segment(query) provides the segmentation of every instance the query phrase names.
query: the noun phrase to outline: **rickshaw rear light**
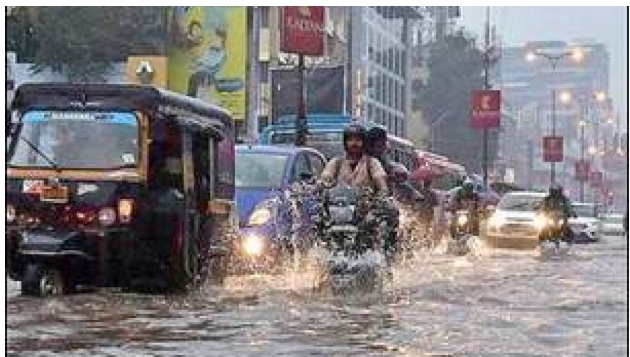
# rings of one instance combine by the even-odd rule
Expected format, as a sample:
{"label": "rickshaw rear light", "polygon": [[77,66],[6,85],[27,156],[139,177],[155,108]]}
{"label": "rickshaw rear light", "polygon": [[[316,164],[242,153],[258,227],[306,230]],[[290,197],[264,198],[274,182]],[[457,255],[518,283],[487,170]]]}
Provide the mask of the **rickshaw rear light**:
{"label": "rickshaw rear light", "polygon": [[119,200],[118,201],[118,215],[121,223],[128,223],[131,221],[133,210],[134,200],[132,199],[121,199]]}
{"label": "rickshaw rear light", "polygon": [[112,208],[107,207],[109,208],[102,208],[98,213],[98,219],[100,223],[104,226],[109,226],[115,223],[116,219],[116,211]]}

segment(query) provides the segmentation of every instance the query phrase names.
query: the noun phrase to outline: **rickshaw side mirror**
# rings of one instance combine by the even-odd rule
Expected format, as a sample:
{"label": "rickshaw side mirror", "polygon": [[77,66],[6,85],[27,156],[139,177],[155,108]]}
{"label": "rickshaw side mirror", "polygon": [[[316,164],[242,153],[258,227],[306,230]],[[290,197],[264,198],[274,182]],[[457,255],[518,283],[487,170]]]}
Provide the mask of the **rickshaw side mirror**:
{"label": "rickshaw side mirror", "polygon": [[314,177],[313,173],[305,170],[305,171],[300,172],[299,176],[301,181],[311,181]]}

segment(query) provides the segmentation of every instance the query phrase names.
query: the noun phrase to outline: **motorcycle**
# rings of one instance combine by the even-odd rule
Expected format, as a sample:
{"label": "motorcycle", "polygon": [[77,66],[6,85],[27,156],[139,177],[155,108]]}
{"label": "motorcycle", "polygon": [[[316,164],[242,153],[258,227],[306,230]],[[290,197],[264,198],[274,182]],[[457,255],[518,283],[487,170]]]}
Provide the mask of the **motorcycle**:
{"label": "motorcycle", "polygon": [[470,247],[469,240],[478,234],[475,225],[475,218],[473,217],[472,210],[457,210],[452,217],[453,222],[451,223],[454,227],[452,236],[448,243],[448,252],[457,255],[467,255],[470,251]]}
{"label": "motorcycle", "polygon": [[321,273],[318,284],[320,288],[327,286],[335,292],[345,291],[355,288],[366,290],[378,289],[383,286],[384,278],[387,274],[388,268],[384,245],[386,237],[390,233],[383,210],[387,203],[386,199],[376,197],[369,191],[351,187],[331,187],[323,190],[316,220],[318,224],[318,234],[317,245],[321,252],[318,261]]}
{"label": "motorcycle", "polygon": [[541,256],[552,256],[563,255],[568,252],[570,242],[566,234],[567,219],[561,211],[553,211],[551,212],[545,213],[537,217],[539,227],[541,227],[539,235],[539,242],[538,246]]}

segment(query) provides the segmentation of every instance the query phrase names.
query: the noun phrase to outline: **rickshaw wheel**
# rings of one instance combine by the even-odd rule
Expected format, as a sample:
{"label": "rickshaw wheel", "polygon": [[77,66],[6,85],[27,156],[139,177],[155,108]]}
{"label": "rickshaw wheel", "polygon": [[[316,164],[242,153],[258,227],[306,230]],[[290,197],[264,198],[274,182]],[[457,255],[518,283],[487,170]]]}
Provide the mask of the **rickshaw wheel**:
{"label": "rickshaw wheel", "polygon": [[26,266],[24,277],[22,278],[21,291],[23,295],[34,296],[51,296],[62,295],[68,291],[65,282],[61,273],[59,270],[52,266],[31,263]]}

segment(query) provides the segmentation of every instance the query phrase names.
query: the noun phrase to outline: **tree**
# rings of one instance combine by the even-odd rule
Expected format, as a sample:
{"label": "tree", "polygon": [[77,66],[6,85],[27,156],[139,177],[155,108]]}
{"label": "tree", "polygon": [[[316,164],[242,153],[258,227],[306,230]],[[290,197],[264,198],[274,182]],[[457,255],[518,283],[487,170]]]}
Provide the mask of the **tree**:
{"label": "tree", "polygon": [[37,43],[34,34],[33,11],[26,7],[7,7],[5,12],[6,28],[6,50],[10,52],[15,52],[18,58],[23,61],[30,62],[34,60],[37,47]]}
{"label": "tree", "polygon": [[35,18],[33,22],[35,39],[38,44],[34,61],[34,71],[40,71],[46,68],[65,73],[70,82],[100,82],[111,67],[112,62],[125,60],[131,54],[164,54],[166,49],[166,7],[39,7],[34,10]]}
{"label": "tree", "polygon": [[[454,160],[464,164],[469,171],[481,172],[483,151],[482,132],[469,126],[471,97],[473,90],[483,89],[483,53],[476,47],[474,39],[461,30],[446,37],[441,41],[430,44],[430,56],[428,61],[429,75],[426,85],[421,86],[414,99],[414,106],[421,108],[423,114],[430,128],[434,140],[431,144],[431,149],[436,152],[447,156]],[[497,147],[497,132],[490,130],[489,135],[489,155],[488,162],[492,162],[496,155]]]}

